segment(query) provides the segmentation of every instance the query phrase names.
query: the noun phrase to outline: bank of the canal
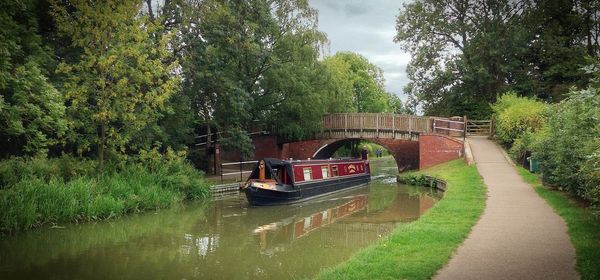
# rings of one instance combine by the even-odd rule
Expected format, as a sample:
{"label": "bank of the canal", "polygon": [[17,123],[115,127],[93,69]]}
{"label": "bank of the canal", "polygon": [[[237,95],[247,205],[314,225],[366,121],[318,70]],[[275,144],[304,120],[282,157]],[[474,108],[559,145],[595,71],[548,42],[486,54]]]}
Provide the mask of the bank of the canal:
{"label": "bank of the canal", "polygon": [[388,237],[381,240],[376,244],[360,251],[349,260],[333,268],[322,271],[317,278],[322,279],[429,279],[449,260],[452,254],[468,235],[482,213],[485,206],[486,189],[479,174],[474,166],[468,166],[460,159],[411,174],[412,175],[427,174],[445,180],[447,184],[447,190],[443,198],[437,204],[418,220],[411,223],[399,225]]}
{"label": "bank of the canal", "polygon": [[269,207],[250,207],[243,196],[237,194],[205,203],[186,203],[167,210],[130,215],[116,220],[39,229],[0,240],[0,279],[111,279],[115,278],[132,279],[184,278],[189,279],[282,279],[314,277],[319,271],[339,264],[363,248],[373,245],[390,234],[397,226],[417,220],[440,200],[441,193],[429,188],[396,184],[395,178],[395,163],[392,158],[373,161],[374,178],[370,185],[300,204]]}

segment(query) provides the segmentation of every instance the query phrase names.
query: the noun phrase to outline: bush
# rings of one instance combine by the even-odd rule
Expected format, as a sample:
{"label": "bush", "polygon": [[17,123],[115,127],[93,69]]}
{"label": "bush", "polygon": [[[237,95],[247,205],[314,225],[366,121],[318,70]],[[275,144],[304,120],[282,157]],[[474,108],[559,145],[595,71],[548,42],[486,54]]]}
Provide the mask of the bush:
{"label": "bush", "polygon": [[507,92],[499,98],[496,103],[491,106],[494,112],[495,127],[496,129],[496,135],[499,141],[506,146],[510,146],[527,132],[532,133],[539,129],[543,126],[545,119],[544,113],[548,105],[539,101],[525,97],[519,97],[513,92]]}
{"label": "bush", "polygon": [[95,161],[82,160],[66,156],[58,159],[11,159],[0,163],[0,179],[6,187],[0,190],[0,233],[12,233],[51,223],[75,222],[106,219],[140,211],[166,208],[185,199],[193,199],[209,197],[209,184],[204,181],[202,174],[185,161],[184,154],[177,155],[171,151],[163,155],[153,156],[152,160],[136,158],[123,165],[109,164],[102,174],[97,174]]}
{"label": "bush", "polygon": [[85,176],[92,176],[97,173],[97,163],[91,160],[81,158],[77,158],[69,155],[64,155],[60,157],[50,159],[43,157],[24,158],[14,157],[0,162],[0,189],[7,188],[23,180],[36,178],[48,183],[52,178],[59,178],[65,181],[69,181],[76,177]]}
{"label": "bush", "polygon": [[546,126],[539,134],[539,138],[534,145],[534,158],[538,160],[544,182],[568,191],[591,202],[597,209],[600,205],[600,109],[600,90],[593,88],[585,90],[571,92],[567,98],[555,107],[547,122]]}

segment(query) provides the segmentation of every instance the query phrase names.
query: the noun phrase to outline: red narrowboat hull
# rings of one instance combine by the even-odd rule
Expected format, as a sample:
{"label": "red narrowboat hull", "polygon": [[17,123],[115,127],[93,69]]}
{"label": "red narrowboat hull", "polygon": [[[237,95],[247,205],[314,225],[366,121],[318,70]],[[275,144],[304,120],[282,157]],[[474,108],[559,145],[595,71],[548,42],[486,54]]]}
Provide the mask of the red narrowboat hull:
{"label": "red narrowboat hull", "polygon": [[252,177],[260,172],[258,171],[249,178],[244,188],[245,194],[250,204],[255,205],[270,205],[287,204],[301,202],[318,197],[349,189],[366,184],[370,181],[370,173],[368,161],[353,159],[347,159],[344,160],[277,161],[277,164],[272,165],[261,160],[262,164],[256,166],[267,166],[268,171],[266,176],[272,175],[267,179],[257,179]]}

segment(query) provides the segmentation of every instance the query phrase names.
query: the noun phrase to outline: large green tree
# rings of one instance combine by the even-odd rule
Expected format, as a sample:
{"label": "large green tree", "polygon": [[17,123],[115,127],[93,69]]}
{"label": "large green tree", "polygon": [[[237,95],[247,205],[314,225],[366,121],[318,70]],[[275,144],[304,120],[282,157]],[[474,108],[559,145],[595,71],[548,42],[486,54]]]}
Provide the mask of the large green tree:
{"label": "large green tree", "polygon": [[[459,0],[446,1],[436,0],[418,0],[404,5],[397,19],[395,41],[412,54],[412,59],[406,70],[411,81],[405,89],[413,103],[421,105],[426,114],[445,115],[468,115],[472,117],[487,117],[490,113],[489,104],[494,102],[498,95],[511,89],[522,95],[539,97],[548,100],[560,100],[570,86],[584,86],[587,77],[580,69],[584,64],[585,53],[597,55],[598,49],[597,37],[598,33],[597,23],[593,17],[598,13],[597,5],[585,0],[578,1],[488,0],[481,1]],[[585,21],[590,25],[583,29]]]}
{"label": "large green tree", "polygon": [[49,70],[53,68],[54,63],[52,50],[45,45],[40,35],[39,24],[40,2],[33,0],[28,1],[1,1],[0,6],[0,145],[0,156],[13,155],[45,155],[48,147],[58,143],[68,128],[64,118],[65,110],[63,97],[48,80]]}
{"label": "large green tree", "polygon": [[328,112],[334,113],[339,112],[399,112],[402,107],[399,98],[385,90],[383,72],[380,68],[370,62],[363,56],[359,54],[350,52],[339,52],[332,56],[325,58],[323,62],[329,79],[329,83],[327,95],[329,101]]}
{"label": "large green tree", "polygon": [[[308,2],[303,0],[280,0],[224,1],[208,0],[199,2],[182,2],[187,7],[182,12],[182,63],[183,89],[190,98],[200,122],[205,124],[207,128],[215,128],[220,132],[221,143],[230,149],[237,149],[247,156],[251,151],[250,139],[247,132],[263,129],[267,126],[276,124],[280,131],[290,137],[304,137],[313,130],[314,119],[321,116],[318,85],[320,77],[317,62],[319,46],[325,41],[325,36],[316,29],[316,11],[308,6]],[[295,124],[304,121],[307,125],[300,127]]]}
{"label": "large green tree", "polygon": [[70,40],[72,47],[80,49],[80,55],[72,62],[62,62],[58,69],[67,77],[63,87],[68,105],[68,113],[74,129],[70,140],[77,144],[79,153],[97,150],[100,169],[104,165],[105,152],[117,155],[127,152],[127,145],[138,132],[157,120],[160,111],[164,109],[164,105],[178,85],[177,79],[171,74],[175,71],[176,63],[165,64],[171,54],[167,47],[170,37],[165,33],[157,40],[156,24],[139,15],[142,3],[134,0],[122,1],[113,0],[99,1],[74,0],[53,3],[53,12],[58,30]]}

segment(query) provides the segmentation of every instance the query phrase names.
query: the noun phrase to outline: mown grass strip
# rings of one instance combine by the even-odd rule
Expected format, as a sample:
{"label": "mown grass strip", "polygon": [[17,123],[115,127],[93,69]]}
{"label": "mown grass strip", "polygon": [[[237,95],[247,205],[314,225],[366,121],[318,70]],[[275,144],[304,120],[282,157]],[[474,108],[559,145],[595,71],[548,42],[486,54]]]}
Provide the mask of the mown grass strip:
{"label": "mown grass strip", "polygon": [[578,205],[576,201],[568,197],[566,193],[560,191],[547,188],[543,186],[541,180],[536,174],[532,174],[522,167],[517,167],[519,173],[527,183],[533,186],[535,190],[565,221],[568,227],[568,233],[576,251],[576,268],[582,279],[600,279],[600,219],[592,214],[589,210]]}
{"label": "mown grass strip", "polygon": [[462,160],[457,160],[415,173],[417,174],[427,174],[446,180],[448,188],[443,198],[417,221],[399,226],[388,238],[384,238],[380,242],[357,253],[349,260],[337,266],[321,272],[316,278],[321,279],[430,279],[449,260],[452,254],[468,235],[471,229],[479,218],[485,208],[486,189],[479,174],[474,166],[466,166]]}

